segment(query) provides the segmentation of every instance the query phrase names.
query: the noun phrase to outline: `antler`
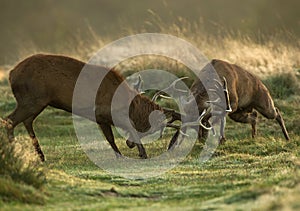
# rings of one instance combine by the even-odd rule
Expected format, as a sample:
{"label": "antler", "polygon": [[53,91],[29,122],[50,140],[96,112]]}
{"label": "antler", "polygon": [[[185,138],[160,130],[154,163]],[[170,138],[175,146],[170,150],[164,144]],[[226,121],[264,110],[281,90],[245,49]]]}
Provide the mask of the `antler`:
{"label": "antler", "polygon": [[138,81],[137,82],[133,84],[133,88],[137,91],[138,91],[138,93],[142,94],[145,92],[143,91],[142,90],[142,86],[144,81],[143,81],[141,76],[139,73],[138,77]]}
{"label": "antler", "polygon": [[181,126],[172,124],[173,123],[168,123],[167,122],[166,127],[170,127],[176,129],[178,131],[180,131],[178,132],[184,136],[189,136],[181,130]]}
{"label": "antler", "polygon": [[204,128],[208,130],[212,130],[214,135],[215,133],[214,128],[212,127],[205,127],[207,126],[203,125],[202,120],[206,115],[207,114],[210,112],[210,107],[208,110],[204,110],[201,115],[200,115],[196,121],[192,122],[188,122],[184,123],[180,126],[169,124],[165,125],[168,127],[172,127],[178,130],[172,138],[169,144],[168,149],[169,151],[174,145],[174,144],[178,142],[179,133],[180,134],[182,134],[182,137],[180,141],[179,142],[180,145],[184,139],[185,136],[190,136],[184,132],[183,131],[183,130],[186,131],[186,127],[191,126],[197,126],[199,125]]}
{"label": "antler", "polygon": [[177,79],[173,82],[172,82],[170,86],[162,90],[161,90],[154,94],[153,98],[152,96],[152,101],[156,101],[158,97],[162,97],[168,99],[172,98],[164,95],[162,95],[162,93],[166,93],[174,91],[174,90],[180,92],[185,93],[189,91],[185,90],[184,90],[176,88],[176,84],[180,81],[189,78],[187,77],[182,77],[178,79]]}
{"label": "antler", "polygon": [[207,110],[205,108],[203,111],[199,117],[198,117],[196,121],[192,122],[189,122],[183,123],[181,127],[184,128],[182,127],[196,126],[200,125],[202,127],[207,130],[211,130],[212,128],[213,127],[208,127],[203,124],[202,121],[205,116],[211,111],[211,110],[210,106]]}
{"label": "antler", "polygon": [[225,77],[223,77],[224,81],[224,83],[223,90],[225,94],[225,98],[227,105],[226,112],[232,112],[232,107],[231,109],[229,94],[227,86],[227,81]]}
{"label": "antler", "polygon": [[191,126],[196,126],[200,125],[202,127],[207,130],[209,130],[213,129],[212,127],[208,127],[203,124],[202,121],[205,116],[210,112],[210,108],[206,110],[206,108],[202,113],[199,117],[198,117],[196,121],[183,123],[181,126],[175,125],[171,123],[167,122],[166,125],[166,127],[171,127],[176,129],[179,130],[180,134],[184,135],[185,136],[189,136],[181,130],[183,129],[181,128],[185,128]]}
{"label": "antler", "polygon": [[[221,100],[224,96],[225,94],[226,106],[225,112],[231,112],[232,110],[230,105],[229,96],[227,85],[227,82],[225,77],[223,77],[224,82],[223,86],[218,80],[214,79],[214,80],[216,83],[215,85],[216,89],[209,89],[209,91],[215,92],[218,96],[219,97],[215,100],[209,101],[206,102],[218,107],[222,109],[224,109],[224,105]],[[223,91],[220,91],[221,90]]]}

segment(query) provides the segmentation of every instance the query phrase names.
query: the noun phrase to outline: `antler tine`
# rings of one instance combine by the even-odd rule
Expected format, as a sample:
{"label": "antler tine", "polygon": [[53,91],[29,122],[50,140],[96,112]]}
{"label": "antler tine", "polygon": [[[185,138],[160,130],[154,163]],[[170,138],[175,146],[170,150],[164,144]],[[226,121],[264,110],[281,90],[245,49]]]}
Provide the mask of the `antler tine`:
{"label": "antler tine", "polygon": [[164,95],[160,94],[159,96],[166,99],[171,99],[171,97]]}
{"label": "antler tine", "polygon": [[204,110],[200,116],[201,118],[200,117],[199,122],[200,126],[207,130],[210,130],[214,128],[212,127],[206,127],[206,126],[202,124],[202,120],[206,114],[210,111],[210,107],[207,111]]}
{"label": "antler tine", "polygon": [[219,96],[216,100],[210,101],[205,101],[208,103],[215,104],[220,103],[220,99]]}
{"label": "antler tine", "polygon": [[222,102],[221,97],[223,96],[219,96],[216,100],[207,101],[205,102],[216,106],[222,109],[224,109],[224,104]]}
{"label": "antler tine", "polygon": [[167,122],[166,127],[170,127],[178,130],[180,133],[181,134],[184,136],[188,136],[186,137],[190,136],[182,131],[180,126],[172,124],[173,123],[168,123]]}
{"label": "antler tine", "polygon": [[225,77],[223,77],[224,83],[223,89],[226,89],[227,91],[227,81]]}
{"label": "antler tine", "polygon": [[218,93],[216,94],[220,93],[216,90],[221,90],[225,91],[226,90],[227,92],[227,81],[225,77],[223,77],[224,84],[222,84],[219,80],[215,79],[213,80],[216,82],[215,87],[217,89],[209,89],[209,91],[212,91]]}
{"label": "antler tine", "polygon": [[224,92],[222,91],[226,91],[226,90],[222,88],[218,88],[217,90],[215,89],[208,89],[208,91],[213,92],[217,95],[218,95],[219,98],[223,98],[224,96]]}
{"label": "antler tine", "polygon": [[[215,87],[218,89],[226,90],[227,92],[227,81],[225,77],[223,77],[223,83],[224,81],[223,85],[219,80],[215,79],[213,80],[216,82]],[[211,89],[209,90],[214,91],[215,91],[217,90]]]}
{"label": "antler tine", "polygon": [[185,93],[189,91],[185,90],[184,90],[176,88],[176,85],[178,82],[188,78],[189,77],[184,76],[186,77],[182,77],[177,79],[173,82],[172,83],[169,87],[165,88],[167,89],[171,88],[171,87],[176,90],[180,92],[184,92]]}
{"label": "antler tine", "polygon": [[224,96],[223,88],[219,88],[215,89],[208,89],[208,91],[213,92],[219,97],[217,98],[221,98],[221,100]]}
{"label": "antler tine", "polygon": [[208,89],[208,91],[216,93],[220,98],[222,95],[221,89],[222,91],[223,89],[224,88],[220,89],[216,89],[218,90],[214,89]]}
{"label": "antler tine", "polygon": [[141,94],[146,93],[142,91],[142,87],[143,81],[141,76],[139,73],[138,77],[138,81],[137,82],[133,84],[133,88],[137,91],[139,91],[137,92]]}
{"label": "antler tine", "polygon": [[223,91],[224,91],[227,105],[226,112],[232,112],[232,107],[231,109],[229,94],[228,90],[227,81],[225,77],[223,77],[224,82]]}
{"label": "antler tine", "polygon": [[217,100],[211,101],[205,101],[208,103],[218,107],[219,108],[223,109],[221,110],[226,109],[224,108],[225,104],[223,104],[221,100],[220,99],[220,98],[215,99]]}
{"label": "antler tine", "polygon": [[152,97],[152,101],[156,101],[159,96],[160,98],[160,96],[167,99],[168,99],[172,98],[167,96],[160,94],[164,92],[167,93],[169,89],[170,91],[175,90],[179,92],[187,93],[189,91],[185,90],[184,90],[176,88],[176,84],[180,81],[189,78],[187,77],[182,77],[180,78],[179,78],[172,82],[171,85],[164,89],[159,91],[153,95],[155,96]]}
{"label": "antler tine", "polygon": [[158,99],[157,98],[162,94],[159,94],[163,92],[161,91],[157,91],[159,92],[155,93],[151,100],[154,102]]}
{"label": "antler tine", "polygon": [[218,88],[216,89],[223,88],[223,85],[219,80],[215,79],[213,80],[216,82],[215,87]]}
{"label": "antler tine", "polygon": [[193,122],[189,122],[182,124],[181,128],[182,126],[182,128],[185,127],[192,126],[196,126],[200,125],[202,127],[207,130],[211,130],[212,128],[213,127],[208,127],[204,125],[203,125],[202,121],[206,114],[210,112],[211,108],[209,107],[210,108],[206,110],[205,108],[201,115],[197,118],[197,120]]}
{"label": "antler tine", "polygon": [[133,87],[136,91],[137,90],[140,88],[142,80],[140,73],[138,76],[138,81],[137,82],[133,84]]}
{"label": "antler tine", "polygon": [[[225,106],[221,103],[223,102],[219,99],[224,99],[224,94],[225,94],[225,98],[228,98],[228,95],[227,82],[225,77],[223,77],[224,83],[223,85],[219,84],[221,83],[215,79],[214,79],[217,83],[219,87],[218,90],[213,89],[209,89],[209,91],[214,92],[218,95],[218,98],[215,100],[211,101],[207,101],[207,103],[209,103],[219,107],[219,108],[223,108]],[[231,109],[227,110],[225,111],[231,112]],[[229,101],[229,100],[230,99],[226,100]],[[226,93],[224,93],[225,91]],[[223,91],[220,91],[221,90]]]}

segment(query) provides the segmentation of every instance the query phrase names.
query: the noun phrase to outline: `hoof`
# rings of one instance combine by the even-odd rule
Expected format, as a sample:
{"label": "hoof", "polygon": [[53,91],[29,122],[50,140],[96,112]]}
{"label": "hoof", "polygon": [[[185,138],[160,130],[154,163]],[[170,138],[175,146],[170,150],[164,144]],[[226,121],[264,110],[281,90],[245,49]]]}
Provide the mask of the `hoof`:
{"label": "hoof", "polygon": [[219,143],[223,145],[224,143],[225,145],[226,139],[224,137],[221,137]]}
{"label": "hoof", "polygon": [[135,147],[137,145],[135,143],[128,140],[126,140],[126,142],[127,146],[131,149]]}
{"label": "hoof", "polygon": [[139,155],[141,159],[147,159],[148,158],[147,154],[141,154],[143,155]]}
{"label": "hoof", "polygon": [[122,154],[121,154],[117,152],[115,152],[116,158],[119,159],[123,158]]}
{"label": "hoof", "polygon": [[44,162],[45,162],[45,157],[43,153],[38,153],[38,157],[39,156],[41,161]]}

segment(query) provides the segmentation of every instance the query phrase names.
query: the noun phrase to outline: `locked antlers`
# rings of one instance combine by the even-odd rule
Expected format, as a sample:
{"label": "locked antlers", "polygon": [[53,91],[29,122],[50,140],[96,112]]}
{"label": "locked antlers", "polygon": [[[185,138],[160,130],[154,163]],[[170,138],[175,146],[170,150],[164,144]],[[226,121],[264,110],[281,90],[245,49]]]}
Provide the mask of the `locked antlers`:
{"label": "locked antlers", "polygon": [[168,99],[172,98],[164,95],[162,94],[165,93],[172,93],[176,92],[185,93],[189,92],[186,90],[176,88],[176,85],[178,82],[188,78],[189,77],[182,77],[180,78],[179,78],[172,82],[171,85],[164,89],[159,91],[153,95],[155,96],[152,97],[152,101],[156,102],[155,101],[159,98],[157,97],[162,97]]}

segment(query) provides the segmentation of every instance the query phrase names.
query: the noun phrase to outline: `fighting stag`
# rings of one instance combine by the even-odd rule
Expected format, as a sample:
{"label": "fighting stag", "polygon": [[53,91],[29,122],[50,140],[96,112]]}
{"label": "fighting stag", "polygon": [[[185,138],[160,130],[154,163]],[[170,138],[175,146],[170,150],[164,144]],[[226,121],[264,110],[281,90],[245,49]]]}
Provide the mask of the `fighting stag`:
{"label": "fighting stag", "polygon": [[[180,145],[184,138],[186,130],[189,127],[198,130],[198,139],[200,139],[201,134],[204,130],[206,135],[209,130],[212,130],[213,134],[216,135],[216,130],[215,126],[220,122],[219,134],[219,142],[224,142],[225,138],[225,132],[224,134],[227,113],[232,111],[230,103],[228,90],[226,78],[224,76],[222,82],[215,76],[208,74],[205,71],[201,73],[205,78],[204,83],[206,83],[205,86],[201,83],[203,85],[202,90],[207,90],[203,96],[203,93],[195,96],[194,90],[190,89],[191,92],[187,98],[188,100],[184,100],[184,98],[181,98],[181,104],[183,105],[183,109],[186,115],[182,115],[182,124],[180,129],[175,133],[170,142],[168,149],[171,149],[175,144]],[[192,112],[194,106],[198,107],[198,113],[196,114]],[[177,143],[180,132],[183,135],[179,143]],[[208,121],[212,118],[211,122]],[[210,96],[211,100],[208,100]],[[200,115],[197,119],[197,117],[200,113]],[[173,123],[170,120],[169,123]]]}
{"label": "fighting stag", "polygon": [[[156,100],[160,97],[167,99],[172,99],[172,97],[169,97],[172,96],[177,96],[183,93],[187,93],[187,90],[180,89],[176,87],[177,83],[189,77],[181,77],[172,82],[169,86],[155,93],[152,98],[152,102],[156,103]],[[174,128],[180,133],[184,135],[185,135],[182,131],[180,126],[175,125],[171,124],[176,120],[181,120],[181,116],[183,115],[171,109],[164,108],[164,110],[169,112],[170,120],[163,125],[161,125],[160,132],[160,138],[162,138],[162,134],[165,127],[169,127]],[[145,93],[141,88],[143,81],[141,75],[138,75],[138,81],[132,84],[133,88],[141,94]],[[131,148],[135,147],[136,144],[132,141],[131,142],[132,138],[130,135],[129,137],[126,141],[127,147]],[[164,95],[166,94],[171,95],[169,96],[168,96]]]}
{"label": "fighting stag", "polygon": [[[251,124],[252,128],[252,137],[254,138],[257,132],[256,126],[257,120],[257,111],[268,119],[276,119],[280,126],[286,140],[290,139],[283,119],[279,109],[274,106],[274,103],[268,90],[258,77],[247,71],[240,66],[223,61],[214,59],[207,65],[205,67],[203,72],[207,73],[216,71],[219,77],[226,79],[231,109],[228,114],[231,119],[237,122]],[[200,114],[207,106],[208,96],[202,81],[196,80],[192,85],[190,89],[197,102],[198,109]],[[199,127],[198,137],[201,138],[207,134],[207,130]],[[225,140],[225,136],[221,140],[222,144]]]}
{"label": "fighting stag", "polygon": [[[178,114],[170,109],[164,109],[146,97],[139,94],[127,84],[119,73],[112,69],[110,70],[103,67],[88,64],[69,57],[54,55],[48,55],[38,54],[27,58],[19,63],[9,74],[9,79],[11,87],[17,103],[15,110],[9,115],[5,119],[7,123],[7,131],[8,137],[12,142],[14,139],[14,129],[18,124],[23,123],[32,140],[36,151],[43,162],[45,158],[33,129],[33,122],[38,115],[48,106],[54,107],[97,122],[107,140],[115,152],[118,157],[121,153],[116,145],[111,127],[114,126],[111,112],[112,100],[115,92],[120,85],[124,102],[130,104],[129,113],[130,122],[138,132],[147,132],[151,127],[149,120],[149,116],[153,111],[157,111],[159,121],[157,123],[157,130],[164,126],[173,126],[170,124],[166,125],[165,121],[161,116],[169,117]],[[88,93],[82,93],[82,105],[74,105],[80,107],[74,111],[72,104],[72,100],[73,94],[77,80],[83,68],[89,71],[97,73],[97,77],[103,78],[100,87],[98,85],[96,91],[96,99],[92,102],[85,102],[85,95]],[[128,112],[127,107],[121,103],[118,106],[119,125],[126,131],[130,130],[130,136],[136,144],[141,158],[147,158],[146,152],[137,134],[128,128],[127,122],[122,122]],[[93,110],[94,114],[92,117],[81,111],[86,109]],[[86,74],[87,81],[95,79],[93,75]],[[125,102],[132,98],[132,102]],[[88,82],[85,86],[89,86]]]}

